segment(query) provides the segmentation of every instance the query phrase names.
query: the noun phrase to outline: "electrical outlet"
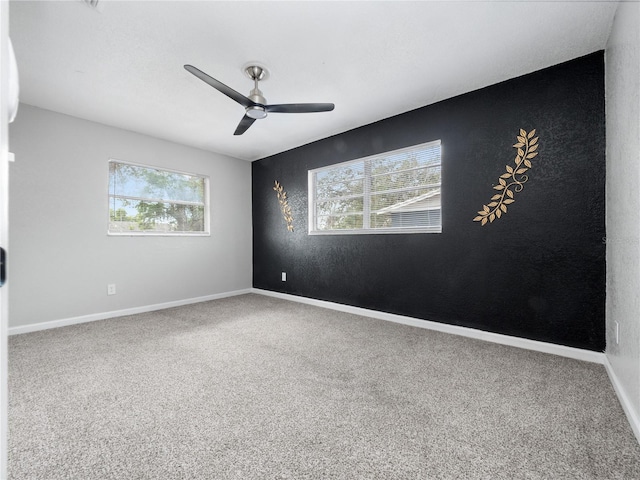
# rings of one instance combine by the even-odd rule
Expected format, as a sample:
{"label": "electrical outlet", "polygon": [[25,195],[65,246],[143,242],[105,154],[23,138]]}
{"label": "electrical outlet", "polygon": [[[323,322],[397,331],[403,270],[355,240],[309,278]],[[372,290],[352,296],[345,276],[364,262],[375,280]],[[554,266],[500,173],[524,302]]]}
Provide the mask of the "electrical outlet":
{"label": "electrical outlet", "polygon": [[114,284],[108,284],[107,287],[107,295],[115,295],[116,293],[116,285]]}
{"label": "electrical outlet", "polygon": [[286,282],[287,278],[287,276],[286,272],[282,272],[281,277],[282,281],[285,282]]}
{"label": "electrical outlet", "polygon": [[618,344],[619,344],[619,324],[616,320],[615,323],[615,343]]}

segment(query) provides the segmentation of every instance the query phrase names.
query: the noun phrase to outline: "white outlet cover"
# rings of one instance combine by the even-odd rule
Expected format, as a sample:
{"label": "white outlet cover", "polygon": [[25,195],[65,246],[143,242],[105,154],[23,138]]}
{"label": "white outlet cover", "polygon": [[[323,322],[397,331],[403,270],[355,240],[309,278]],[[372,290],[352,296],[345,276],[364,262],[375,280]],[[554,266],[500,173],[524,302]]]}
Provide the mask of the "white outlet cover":
{"label": "white outlet cover", "polygon": [[282,272],[282,280],[283,282],[286,281],[286,276],[287,276],[286,272]]}

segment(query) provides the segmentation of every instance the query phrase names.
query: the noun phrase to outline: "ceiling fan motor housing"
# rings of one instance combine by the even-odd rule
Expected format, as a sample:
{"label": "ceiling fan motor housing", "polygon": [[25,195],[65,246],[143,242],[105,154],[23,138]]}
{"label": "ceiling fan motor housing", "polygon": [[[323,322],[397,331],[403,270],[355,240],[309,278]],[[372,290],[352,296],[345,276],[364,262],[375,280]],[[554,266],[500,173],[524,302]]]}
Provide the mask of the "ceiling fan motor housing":
{"label": "ceiling fan motor housing", "polygon": [[246,110],[246,114],[250,117],[256,119],[261,119],[266,117],[267,113],[264,106],[268,104],[267,103],[266,99],[262,94],[262,92],[258,88],[256,79],[256,87],[252,89],[248,98],[252,101],[258,105],[247,106]]}
{"label": "ceiling fan motor housing", "polygon": [[245,110],[248,117],[256,119],[262,119],[266,117],[267,113],[264,106],[267,105],[267,101],[258,87],[258,82],[267,77],[267,72],[263,67],[253,65],[248,67],[244,70],[250,78],[254,80],[254,88],[252,89],[248,98],[258,105],[253,105],[245,108]]}

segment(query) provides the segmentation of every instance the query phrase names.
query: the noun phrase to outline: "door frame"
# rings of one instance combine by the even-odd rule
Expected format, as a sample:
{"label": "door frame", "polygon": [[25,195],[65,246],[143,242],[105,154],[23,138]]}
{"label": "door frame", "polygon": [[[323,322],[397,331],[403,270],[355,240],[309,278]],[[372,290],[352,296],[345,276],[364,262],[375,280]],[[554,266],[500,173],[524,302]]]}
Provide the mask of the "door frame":
{"label": "door frame", "polygon": [[[9,98],[9,62],[8,58],[9,44],[9,2],[5,0],[0,0],[0,245],[8,254],[9,226],[8,214],[9,162],[8,120],[9,112],[8,102]],[[8,284],[8,280],[0,289],[0,479],[7,479],[8,441]]]}

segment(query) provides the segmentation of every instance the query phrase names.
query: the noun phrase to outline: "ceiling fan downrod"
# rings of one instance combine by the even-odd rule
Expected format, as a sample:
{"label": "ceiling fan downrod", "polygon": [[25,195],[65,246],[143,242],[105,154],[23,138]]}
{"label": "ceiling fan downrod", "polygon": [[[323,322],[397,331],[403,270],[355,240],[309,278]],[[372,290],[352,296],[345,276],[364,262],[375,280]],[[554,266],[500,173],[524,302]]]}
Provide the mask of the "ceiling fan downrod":
{"label": "ceiling fan downrod", "polygon": [[258,86],[258,82],[266,77],[267,72],[263,67],[253,65],[246,68],[245,72],[250,78],[254,80],[254,88],[252,89],[248,98],[257,104],[246,107],[245,111],[247,116],[254,119],[262,119],[266,117],[267,113],[264,106],[267,105],[266,99],[263,95]]}

